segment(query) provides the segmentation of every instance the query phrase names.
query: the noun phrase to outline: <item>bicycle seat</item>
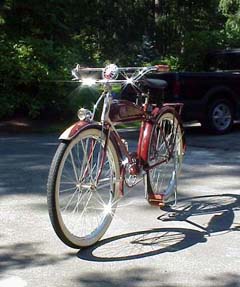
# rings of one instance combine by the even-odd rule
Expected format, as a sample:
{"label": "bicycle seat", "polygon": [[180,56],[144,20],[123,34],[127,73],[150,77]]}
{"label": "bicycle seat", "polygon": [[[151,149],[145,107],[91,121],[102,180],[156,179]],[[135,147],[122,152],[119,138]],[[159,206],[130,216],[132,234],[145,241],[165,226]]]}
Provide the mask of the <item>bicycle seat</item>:
{"label": "bicycle seat", "polygon": [[144,79],[144,85],[145,85],[150,88],[161,89],[165,89],[167,86],[168,85],[166,81],[164,80],[156,79],[152,79],[146,78],[148,79]]}

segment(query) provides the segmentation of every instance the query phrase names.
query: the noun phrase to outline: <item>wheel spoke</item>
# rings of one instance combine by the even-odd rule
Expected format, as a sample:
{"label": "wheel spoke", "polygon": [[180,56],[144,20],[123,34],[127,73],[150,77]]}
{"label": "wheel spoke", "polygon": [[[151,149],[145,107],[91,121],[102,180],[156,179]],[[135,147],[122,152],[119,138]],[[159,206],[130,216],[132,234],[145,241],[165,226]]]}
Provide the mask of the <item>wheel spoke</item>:
{"label": "wheel spoke", "polygon": [[168,193],[174,191],[169,187],[173,186],[173,181],[175,181],[177,173],[176,170],[179,170],[181,166],[182,150],[182,135],[179,124],[177,119],[174,115],[170,113],[166,113],[161,116],[158,123],[154,136],[155,140],[151,140],[150,155],[150,161],[152,157],[151,154],[154,154],[154,150],[156,151],[157,155],[155,159],[153,157],[153,162],[159,162],[161,158],[165,161],[156,166],[151,170],[149,171],[148,178],[148,182],[147,191],[151,190],[150,191],[156,194],[160,194],[167,195]]}
{"label": "wheel spoke", "polygon": [[91,175],[90,170],[91,172],[90,161],[93,155],[96,144],[96,141],[94,147],[92,149],[90,154],[89,155],[87,154],[89,139],[87,139],[86,142],[85,147],[84,145],[82,141],[81,141],[83,153],[84,153],[84,158],[82,166],[82,171],[80,177],[80,181],[82,181],[82,178],[86,176],[87,170],[89,171],[89,175],[90,173]]}
{"label": "wheel spoke", "polygon": [[[55,198],[52,204],[53,208],[58,210],[56,214],[59,224],[55,230],[65,243],[69,244],[69,240],[74,246],[87,246],[92,244],[100,238],[106,230],[111,221],[111,218],[116,207],[117,198],[116,187],[115,183],[120,174],[118,163],[117,154],[111,141],[105,146],[105,139],[101,137],[101,131],[94,129],[88,129],[79,133],[78,136],[68,143],[65,144],[65,148],[60,155],[63,158],[55,160],[58,165],[58,172],[52,174],[56,174],[56,184],[51,192],[57,193],[55,206]],[[52,222],[56,222],[55,218]]]}
{"label": "wheel spoke", "polygon": [[74,173],[76,180],[76,182],[78,182],[78,178],[76,166],[74,160],[72,153],[72,151],[70,151],[70,153],[71,161]]}

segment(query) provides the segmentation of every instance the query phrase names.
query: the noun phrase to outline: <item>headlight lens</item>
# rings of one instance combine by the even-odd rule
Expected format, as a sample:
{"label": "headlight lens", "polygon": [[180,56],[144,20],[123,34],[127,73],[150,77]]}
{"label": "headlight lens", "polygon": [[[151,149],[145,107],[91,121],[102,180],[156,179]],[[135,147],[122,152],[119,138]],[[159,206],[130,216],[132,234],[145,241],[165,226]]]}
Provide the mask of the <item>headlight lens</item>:
{"label": "headlight lens", "polygon": [[79,109],[77,114],[79,119],[83,121],[84,120],[90,121],[92,117],[92,112],[90,110],[83,108],[81,108]]}

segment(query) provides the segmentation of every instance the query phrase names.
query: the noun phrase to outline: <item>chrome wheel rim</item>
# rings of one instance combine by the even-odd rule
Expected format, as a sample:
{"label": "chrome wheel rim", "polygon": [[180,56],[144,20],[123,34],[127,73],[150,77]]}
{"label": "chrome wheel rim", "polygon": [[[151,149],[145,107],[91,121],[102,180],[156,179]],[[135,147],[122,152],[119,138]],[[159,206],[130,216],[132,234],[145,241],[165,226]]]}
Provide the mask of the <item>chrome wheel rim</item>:
{"label": "chrome wheel rim", "polygon": [[[169,149],[167,146],[169,142],[174,139],[172,135],[178,124],[172,116],[173,115],[168,114],[160,123],[162,130],[165,130],[165,134],[166,138],[162,138],[159,132],[155,142],[156,147],[153,149],[158,152],[151,155],[152,151],[150,148],[150,164],[152,163],[151,160],[152,158],[153,162],[162,160],[167,159],[166,162],[161,164],[157,166],[149,172],[152,189],[154,194],[163,194],[166,198],[171,194],[174,188],[176,181],[177,176],[181,168],[182,150],[182,139],[180,135],[180,129],[178,125],[176,132],[176,136],[174,146],[171,157],[169,159]],[[168,128],[165,128],[167,124]]]}
{"label": "chrome wheel rim", "polygon": [[[102,169],[103,169],[97,184],[96,180],[99,168],[97,165],[101,161],[99,149],[103,149],[103,141],[99,138],[94,136],[90,138],[86,137],[81,138],[79,142],[69,147],[64,157],[63,162],[60,168],[60,175],[57,179],[56,185],[58,190],[57,199],[58,209],[60,212],[59,216],[61,219],[62,228],[71,236],[81,238],[89,241],[94,240],[99,236],[113,214],[115,207],[114,184],[115,180],[115,169],[110,149],[106,151],[106,155]],[[93,155],[91,160],[87,159],[86,160],[89,143],[89,139],[94,140],[92,151]],[[81,165],[77,165],[77,161],[81,163],[81,152],[84,158]],[[89,169],[89,174],[84,175],[84,170]],[[96,157],[96,162],[94,163],[92,159],[95,159]]]}
{"label": "chrome wheel rim", "polygon": [[219,131],[225,130],[230,126],[232,119],[231,111],[228,105],[222,103],[218,105],[213,109],[212,117],[213,123],[217,130],[221,130]]}

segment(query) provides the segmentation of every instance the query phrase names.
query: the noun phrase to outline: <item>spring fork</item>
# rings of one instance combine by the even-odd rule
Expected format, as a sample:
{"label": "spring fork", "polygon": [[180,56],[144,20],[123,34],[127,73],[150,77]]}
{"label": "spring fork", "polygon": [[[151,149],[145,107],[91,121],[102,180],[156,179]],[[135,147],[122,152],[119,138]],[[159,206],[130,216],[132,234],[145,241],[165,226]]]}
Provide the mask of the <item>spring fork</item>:
{"label": "spring fork", "polygon": [[[105,137],[105,142],[103,148],[101,145],[100,147],[99,156],[101,157],[98,167],[97,167],[99,171],[98,172],[96,180],[96,183],[98,183],[98,181],[101,175],[102,171],[102,170],[106,156],[108,143],[110,135],[110,131],[108,127],[106,134],[105,133],[104,128],[105,130],[105,125],[106,117],[108,117],[109,109],[111,102],[111,95],[109,91],[107,91],[107,89],[110,89],[110,86],[107,85],[105,86],[107,92],[103,93],[105,97],[104,96],[104,100],[103,107],[101,117],[101,126],[102,124],[101,133],[101,138],[103,141]],[[101,154],[103,154],[102,157],[101,156]]]}
{"label": "spring fork", "polygon": [[175,169],[175,178],[176,176],[174,191],[174,207],[178,206],[177,205],[177,183],[178,185],[177,181],[178,181],[176,170],[176,166]]}

